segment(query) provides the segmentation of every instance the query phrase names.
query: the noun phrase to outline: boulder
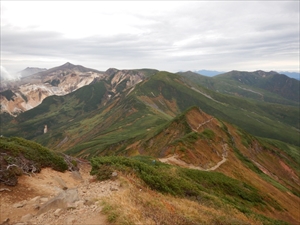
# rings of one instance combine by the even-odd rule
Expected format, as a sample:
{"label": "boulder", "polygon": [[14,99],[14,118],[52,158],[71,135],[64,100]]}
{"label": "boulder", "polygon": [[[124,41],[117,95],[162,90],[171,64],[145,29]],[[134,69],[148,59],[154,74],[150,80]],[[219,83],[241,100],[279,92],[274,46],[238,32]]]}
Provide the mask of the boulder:
{"label": "boulder", "polygon": [[63,191],[60,193],[55,197],[51,199],[42,206],[39,210],[37,214],[38,215],[39,215],[48,211],[48,210],[55,209],[59,209],[57,208],[63,209],[67,208],[69,205],[79,200],[78,195],[78,190],[76,189],[70,189]]}
{"label": "boulder", "polygon": [[54,177],[54,179],[63,190],[69,189],[68,188],[64,180],[60,177]]}

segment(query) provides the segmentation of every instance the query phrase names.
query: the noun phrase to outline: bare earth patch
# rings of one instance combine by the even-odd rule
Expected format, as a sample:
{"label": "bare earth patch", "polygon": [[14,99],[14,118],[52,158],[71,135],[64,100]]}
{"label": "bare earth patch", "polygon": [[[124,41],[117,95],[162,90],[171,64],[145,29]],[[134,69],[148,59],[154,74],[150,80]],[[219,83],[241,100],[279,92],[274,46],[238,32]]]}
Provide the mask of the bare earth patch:
{"label": "bare earth patch", "polygon": [[[79,172],[69,172],[61,173],[48,168],[43,169],[40,173],[29,176],[25,175],[19,177],[18,186],[11,187],[0,184],[0,224],[51,224],[55,225],[60,224],[99,224],[103,225],[108,224],[105,215],[101,212],[102,208],[101,203],[103,197],[109,197],[120,190],[120,185],[118,181],[113,181],[95,182],[94,178],[89,173],[91,169],[90,164],[81,164]],[[74,190],[76,194],[76,201],[69,203],[64,207],[50,203],[57,195],[68,190]],[[46,205],[50,205],[49,209],[42,214],[40,210]]]}

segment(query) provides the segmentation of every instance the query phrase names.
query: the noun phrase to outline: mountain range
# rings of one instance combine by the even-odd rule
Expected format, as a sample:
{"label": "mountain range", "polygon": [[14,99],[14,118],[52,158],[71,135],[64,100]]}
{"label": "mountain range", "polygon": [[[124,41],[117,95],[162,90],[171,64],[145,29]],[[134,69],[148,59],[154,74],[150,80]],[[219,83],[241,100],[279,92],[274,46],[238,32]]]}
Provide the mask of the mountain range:
{"label": "mountain range", "polygon": [[[226,73],[224,72],[212,70],[205,70],[203,69],[201,70],[192,71],[195,73],[199,73],[198,74],[211,77],[221,74]],[[293,78],[299,80],[300,80],[300,73],[298,72],[281,71],[277,72],[277,73],[285,75],[291,78]],[[179,71],[182,72],[184,71]]]}
{"label": "mountain range", "polygon": [[[61,66],[34,74],[21,80],[25,87],[30,81],[49,88],[60,88],[62,95],[54,94],[46,96],[32,109],[20,111],[12,116],[5,105],[16,103],[19,89],[8,89],[1,93],[1,134],[7,137],[18,136],[35,141],[56,151],[81,158],[90,159],[94,157],[115,155],[128,157],[139,156],[148,156],[158,160],[183,167],[207,172],[215,170],[227,176],[245,183],[262,194],[262,201],[247,205],[247,209],[294,224],[300,221],[296,208],[300,201],[300,183],[299,102],[299,81],[275,72],[257,71],[253,72],[233,71],[212,77],[207,77],[191,72],[170,73],[153,69],[120,70],[112,68],[102,72],[67,63]],[[30,98],[22,91],[24,101]],[[247,197],[243,201],[253,201]],[[74,81],[73,85],[67,85]]]}
{"label": "mountain range", "polygon": [[54,95],[65,95],[79,88],[89,84],[97,78],[101,77],[103,73],[99,71],[68,63],[64,64],[64,65],[47,70],[36,68],[27,68],[19,73],[22,75],[21,79],[10,83],[3,87],[0,93],[1,107],[2,112],[6,112],[11,115],[15,116],[22,112],[26,111],[35,107],[41,103],[46,97]]}

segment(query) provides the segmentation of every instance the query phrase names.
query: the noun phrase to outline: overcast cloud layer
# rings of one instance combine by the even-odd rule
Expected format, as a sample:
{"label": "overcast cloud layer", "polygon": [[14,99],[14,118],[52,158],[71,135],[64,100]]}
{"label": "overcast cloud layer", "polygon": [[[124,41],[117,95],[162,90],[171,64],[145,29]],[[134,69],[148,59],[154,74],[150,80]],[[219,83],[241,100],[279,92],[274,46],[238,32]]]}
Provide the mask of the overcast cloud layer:
{"label": "overcast cloud layer", "polygon": [[37,1],[31,2],[1,1],[1,65],[10,72],[20,71],[26,67],[35,67],[50,68],[69,62],[104,71],[111,67],[123,69],[152,68],[174,72],[181,71],[206,69],[222,71],[238,70],[251,71],[259,70],[294,71],[299,72],[299,35],[300,31],[299,18],[299,1],[268,1],[254,2],[242,1],[223,2],[187,1],[163,2],[159,1],[149,2],[121,2],[113,1],[109,2],[99,1],[86,2],[82,1],[71,2],[49,1],[51,2]]}

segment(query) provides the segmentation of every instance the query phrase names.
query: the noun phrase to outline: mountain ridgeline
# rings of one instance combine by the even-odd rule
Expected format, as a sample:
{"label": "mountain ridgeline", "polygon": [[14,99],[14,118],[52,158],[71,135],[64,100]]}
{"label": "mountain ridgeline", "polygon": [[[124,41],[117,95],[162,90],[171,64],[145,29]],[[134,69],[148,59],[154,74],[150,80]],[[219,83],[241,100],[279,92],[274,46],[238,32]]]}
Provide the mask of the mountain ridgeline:
{"label": "mountain ridgeline", "polygon": [[[65,150],[78,143],[84,145],[93,139],[111,135],[116,137],[103,142],[106,146],[140,136],[146,136],[162,125],[192,106],[196,106],[206,113],[220,119],[235,125],[256,136],[275,139],[299,146],[299,101],[296,97],[299,92],[299,81],[273,72],[267,73],[259,71],[253,73],[239,72],[235,71],[210,78],[189,72],[177,74],[149,69],[133,70],[125,70],[109,69],[90,83],[66,95],[60,96],[55,95],[45,98],[41,104],[34,108],[24,112],[11,119],[6,113],[2,113],[1,117],[10,118],[1,121],[3,125],[2,133],[9,136],[14,135],[39,141],[47,146],[46,139],[54,148],[58,145]],[[1,93],[8,101],[13,102],[14,92]],[[44,125],[48,126],[49,132],[44,135],[43,130]],[[59,68],[60,73],[62,68],[58,67],[47,71],[53,73]],[[121,130],[126,134],[124,137],[117,135]],[[68,70],[70,65],[66,63],[63,67]],[[66,147],[59,143],[63,141]],[[38,72],[35,77],[42,75]],[[84,71],[80,66],[78,70]]]}
{"label": "mountain ridgeline", "polygon": [[[279,224],[283,221],[296,225],[300,220],[297,208],[300,202],[300,147],[299,138],[299,81],[273,72],[244,72],[234,71],[212,77],[206,77],[190,72],[172,73],[150,69],[122,70],[111,68],[104,72],[100,72],[67,63],[62,66],[38,73],[27,77],[38,82],[64,87],[64,80],[77,77],[79,81],[85,77],[91,81],[61,96],[54,94],[44,98],[41,103],[29,110],[25,110],[13,116],[3,109],[1,116],[1,135],[8,137],[17,136],[35,141],[55,151],[78,157],[89,159],[99,156],[123,156],[127,158],[101,158],[92,162],[114,167],[123,164],[120,168],[131,167],[154,189],[175,193],[177,182],[185,188],[185,195],[193,198],[201,192],[211,190],[199,177],[204,176],[207,181],[215,176],[216,181],[209,181],[219,186],[222,193],[211,191],[215,196],[223,196],[226,189],[226,196],[235,196],[224,200],[226,204],[232,205],[245,215],[251,215],[255,212],[261,213],[257,221],[265,220],[269,216],[276,220]],[[158,168],[162,164],[156,164],[156,160],[186,168],[181,170],[162,166],[166,173],[157,174]],[[16,90],[7,90],[1,94],[11,105],[16,99]],[[142,156],[151,158],[147,167],[135,159]],[[232,188],[233,183],[241,185],[242,194]],[[161,175],[170,180],[170,183],[162,183]],[[193,169],[201,172],[194,172],[185,169]],[[211,171],[211,177],[204,172]],[[174,183],[175,176],[179,179]],[[172,173],[178,174],[172,177]],[[148,172],[142,170],[146,168]]]}

